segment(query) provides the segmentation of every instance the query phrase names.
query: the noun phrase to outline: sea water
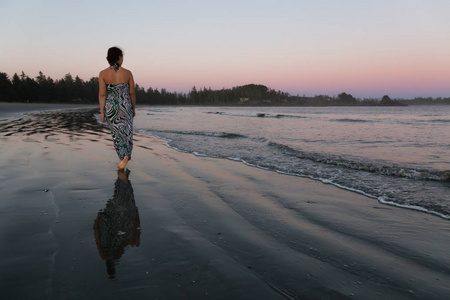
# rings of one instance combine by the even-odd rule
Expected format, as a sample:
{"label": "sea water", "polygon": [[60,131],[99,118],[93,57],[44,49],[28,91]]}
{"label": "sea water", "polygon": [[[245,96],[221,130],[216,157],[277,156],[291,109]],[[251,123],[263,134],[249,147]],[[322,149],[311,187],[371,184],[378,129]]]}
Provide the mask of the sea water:
{"label": "sea water", "polygon": [[239,161],[251,166],[289,175],[307,177],[372,197],[383,203],[420,210],[450,219],[450,106],[367,107],[175,107],[149,106],[139,107],[135,122],[135,130],[165,139],[169,147],[197,155]]}

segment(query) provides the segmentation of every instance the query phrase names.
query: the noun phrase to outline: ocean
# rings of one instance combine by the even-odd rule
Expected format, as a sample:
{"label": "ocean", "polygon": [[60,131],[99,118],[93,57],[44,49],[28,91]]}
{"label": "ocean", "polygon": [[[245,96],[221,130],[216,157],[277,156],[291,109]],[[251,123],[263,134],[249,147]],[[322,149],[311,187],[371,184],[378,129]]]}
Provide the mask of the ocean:
{"label": "ocean", "polygon": [[450,220],[450,106],[367,107],[194,107],[138,106],[134,130],[164,139],[168,147],[195,155],[237,161],[255,167],[292,176],[306,177],[365,195],[384,204],[418,210],[437,215]]}

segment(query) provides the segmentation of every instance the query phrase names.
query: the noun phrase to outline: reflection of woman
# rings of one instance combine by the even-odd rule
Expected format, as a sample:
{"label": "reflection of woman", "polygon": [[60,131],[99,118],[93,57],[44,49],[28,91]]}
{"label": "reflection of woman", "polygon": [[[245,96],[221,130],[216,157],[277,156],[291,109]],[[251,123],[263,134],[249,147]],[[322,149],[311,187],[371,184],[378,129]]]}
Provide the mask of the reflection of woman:
{"label": "reflection of woman", "polygon": [[97,247],[100,255],[102,259],[106,260],[108,274],[113,278],[115,273],[115,263],[122,255],[126,246],[139,246],[140,240],[140,223],[138,210],[135,203],[132,185],[128,179],[129,171],[124,171],[118,170],[118,178],[115,183],[114,197],[108,201],[105,209],[99,212],[94,223],[94,231]]}
{"label": "reflection of woman", "polygon": [[129,70],[122,68],[123,58],[123,53],[118,47],[113,47],[108,50],[107,59],[110,66],[99,73],[99,100],[101,115],[100,117],[102,122],[107,121],[113,138],[115,148],[120,160],[117,166],[120,169],[124,169],[131,158],[131,154],[133,146],[133,118],[135,115],[135,108],[136,100],[133,75]]}

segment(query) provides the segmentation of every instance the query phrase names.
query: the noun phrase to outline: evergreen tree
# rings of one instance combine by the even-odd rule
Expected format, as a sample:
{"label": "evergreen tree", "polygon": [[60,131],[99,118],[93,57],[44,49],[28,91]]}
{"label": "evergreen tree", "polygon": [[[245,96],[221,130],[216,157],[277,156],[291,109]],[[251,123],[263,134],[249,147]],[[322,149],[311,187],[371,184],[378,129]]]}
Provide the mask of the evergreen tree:
{"label": "evergreen tree", "polygon": [[14,91],[12,82],[9,79],[7,74],[5,73],[1,73],[0,71],[0,101],[9,101],[7,102],[15,101],[17,97],[15,91]]}

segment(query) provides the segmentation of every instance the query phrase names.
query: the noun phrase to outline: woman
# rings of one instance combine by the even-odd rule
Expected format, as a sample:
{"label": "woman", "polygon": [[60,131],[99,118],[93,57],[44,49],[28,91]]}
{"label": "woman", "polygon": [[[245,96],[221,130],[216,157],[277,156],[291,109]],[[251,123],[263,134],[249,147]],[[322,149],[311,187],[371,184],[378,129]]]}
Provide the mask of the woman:
{"label": "woman", "polygon": [[99,73],[99,101],[101,114],[100,118],[102,122],[107,122],[111,131],[115,148],[120,160],[117,166],[120,169],[124,169],[131,158],[133,143],[133,118],[135,114],[136,97],[134,87],[134,81],[132,73],[128,70],[121,67],[123,62],[123,55],[122,50],[116,47],[108,48],[107,59],[110,66]]}

